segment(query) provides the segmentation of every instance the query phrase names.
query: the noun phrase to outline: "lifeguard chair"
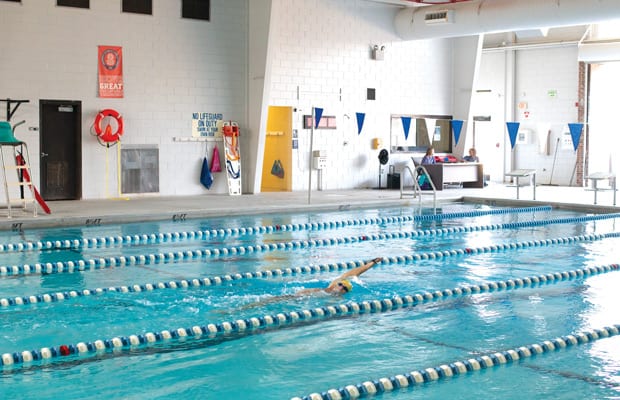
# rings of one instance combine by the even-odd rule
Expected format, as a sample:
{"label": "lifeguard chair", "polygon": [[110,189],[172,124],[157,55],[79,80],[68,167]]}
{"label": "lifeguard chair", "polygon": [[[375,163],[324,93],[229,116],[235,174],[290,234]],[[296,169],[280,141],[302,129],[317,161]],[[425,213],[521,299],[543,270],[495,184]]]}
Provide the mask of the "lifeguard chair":
{"label": "lifeguard chair", "polygon": [[[4,185],[6,201],[8,212],[8,218],[12,218],[12,207],[19,206],[25,210],[29,204],[32,208],[33,216],[37,217],[37,207],[35,203],[35,190],[31,178],[29,162],[30,159],[28,151],[27,144],[15,138],[14,133],[14,127],[12,128],[10,123],[6,121],[0,121],[0,158],[2,162],[2,173]],[[16,171],[17,180],[10,180],[7,176],[7,169]],[[4,153],[8,147],[11,153],[10,162],[5,159],[8,155]],[[29,190],[30,196],[26,198],[24,188],[26,186]],[[14,193],[18,187],[19,194],[18,198]]]}

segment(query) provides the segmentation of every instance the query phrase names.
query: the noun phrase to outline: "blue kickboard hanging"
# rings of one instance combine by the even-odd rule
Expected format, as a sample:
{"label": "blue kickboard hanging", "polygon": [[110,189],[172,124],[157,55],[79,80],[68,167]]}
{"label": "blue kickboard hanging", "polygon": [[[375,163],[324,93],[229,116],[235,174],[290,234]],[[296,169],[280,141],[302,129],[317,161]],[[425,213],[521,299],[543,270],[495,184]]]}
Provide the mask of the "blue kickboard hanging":
{"label": "blue kickboard hanging", "polygon": [[200,183],[208,189],[210,189],[211,186],[213,182],[213,178],[211,174],[209,163],[207,157],[205,156],[203,160],[200,178]]}

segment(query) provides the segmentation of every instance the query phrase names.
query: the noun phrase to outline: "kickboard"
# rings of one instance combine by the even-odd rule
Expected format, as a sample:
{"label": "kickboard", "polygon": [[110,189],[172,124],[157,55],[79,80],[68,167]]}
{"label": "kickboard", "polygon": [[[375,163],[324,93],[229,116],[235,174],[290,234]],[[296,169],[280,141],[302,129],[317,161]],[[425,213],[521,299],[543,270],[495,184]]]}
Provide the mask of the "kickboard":
{"label": "kickboard", "polygon": [[[36,187],[32,184],[30,186],[36,200],[46,214],[51,214],[51,211],[49,207],[41,196]],[[25,165],[25,161],[22,155],[18,154],[16,157],[17,165]],[[30,176],[27,169],[22,170],[23,177],[27,182],[31,182]]]}
{"label": "kickboard", "polygon": [[222,129],[224,142],[225,158],[225,165],[229,191],[229,195],[242,195],[241,176],[241,165],[239,139],[239,129],[237,123],[231,121],[229,122],[224,122]]}

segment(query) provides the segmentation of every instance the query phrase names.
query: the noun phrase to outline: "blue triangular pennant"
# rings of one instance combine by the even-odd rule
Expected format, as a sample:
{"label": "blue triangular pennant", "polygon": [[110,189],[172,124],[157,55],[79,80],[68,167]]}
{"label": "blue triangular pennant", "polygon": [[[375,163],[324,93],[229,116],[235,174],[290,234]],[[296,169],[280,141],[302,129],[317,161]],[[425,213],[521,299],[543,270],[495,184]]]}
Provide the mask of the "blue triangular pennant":
{"label": "blue triangular pennant", "polygon": [[362,129],[365,117],[365,113],[362,113],[356,112],[356,116],[358,129],[358,135],[360,134]]}
{"label": "blue triangular pennant", "polygon": [[512,149],[514,149],[515,143],[516,145],[516,140],[520,124],[519,122],[506,122],[507,127]]}
{"label": "blue triangular pennant", "polygon": [[323,111],[323,108],[314,108],[315,112],[315,129],[318,128],[322,115]]}
{"label": "blue triangular pennant", "polygon": [[404,131],[405,138],[407,141],[408,137],[410,128],[411,121],[411,117],[408,117],[402,116],[401,119]]}
{"label": "blue triangular pennant", "polygon": [[583,125],[582,123],[570,123],[568,124],[573,143],[574,149],[576,151],[579,145],[581,133],[582,133]]}
{"label": "blue triangular pennant", "polygon": [[463,124],[463,120],[452,120],[452,126],[455,142],[455,144],[458,144],[459,139]]}

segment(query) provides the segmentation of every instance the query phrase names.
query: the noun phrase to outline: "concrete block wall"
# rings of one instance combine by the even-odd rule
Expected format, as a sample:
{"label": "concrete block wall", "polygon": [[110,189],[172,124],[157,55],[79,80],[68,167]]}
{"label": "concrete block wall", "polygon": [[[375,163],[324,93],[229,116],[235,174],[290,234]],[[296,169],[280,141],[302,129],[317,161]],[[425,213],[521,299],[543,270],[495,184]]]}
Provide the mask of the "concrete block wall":
{"label": "concrete block wall", "polygon": [[[30,103],[22,105],[14,117],[14,122],[24,119],[28,122],[15,134],[29,144],[34,180],[39,181],[38,132],[26,128],[39,126],[38,103],[40,99],[81,100],[82,106],[83,198],[103,198],[117,195],[116,150],[102,148],[91,134],[90,130],[97,112],[105,108],[114,108],[123,114],[125,124],[124,145],[156,144],[160,150],[160,195],[187,195],[205,193],[228,193],[224,174],[216,175],[215,183],[208,192],[199,183],[200,165],[205,149],[204,143],[181,143],[173,141],[174,137],[191,136],[191,117],[194,112],[222,113],[225,119],[234,119],[243,127],[247,113],[246,91],[247,61],[247,0],[211,0],[211,22],[180,18],[181,0],[153,0],[153,15],[121,13],[121,0],[90,0],[89,10],[55,6],[56,0],[22,0],[22,3],[0,2],[0,98],[29,99]],[[122,45],[125,91],[123,99],[102,99],[97,96],[97,45]],[[106,161],[111,168],[106,175]]]}
{"label": "concrete block wall", "polygon": [[551,132],[548,149],[541,151],[539,144],[546,136],[533,135],[529,143],[515,146],[515,168],[533,168],[537,170],[537,183],[548,184],[568,185],[575,182],[573,174],[577,154],[571,144],[564,145],[565,134],[568,130],[568,123],[578,122],[579,85],[579,65],[576,46],[546,49],[526,50],[518,51],[516,59],[516,103],[527,102],[529,114],[526,119],[524,111],[516,110],[517,121],[521,123],[520,129],[542,130]]}
{"label": "concrete block wall", "polygon": [[[477,89],[491,90],[490,97],[492,101],[486,100],[486,108],[478,108],[475,112],[479,115],[491,115],[492,134],[487,143],[480,141],[486,138],[477,138],[477,146],[484,163],[490,160],[494,166],[505,162],[504,171],[515,169],[537,169],[537,184],[550,184],[567,185],[576,183],[573,174],[577,155],[572,146],[568,147],[563,144],[568,127],[567,123],[578,122],[579,82],[579,65],[576,46],[558,47],[542,49],[523,49],[515,51],[514,68],[507,64],[513,61],[502,52],[493,52],[483,53]],[[505,123],[509,115],[514,114],[515,118],[510,120],[520,122],[520,131],[529,131],[526,143],[517,143],[512,151]],[[514,81],[514,99],[506,99],[506,82]],[[491,180],[503,181],[502,171],[498,169],[491,172]],[[496,144],[505,147],[506,160],[503,151],[495,151]],[[549,146],[546,145],[548,131],[550,131]],[[507,75],[514,71],[514,77]]]}
{"label": "concrete block wall", "polygon": [[[372,138],[380,138],[383,142],[382,148],[390,148],[390,114],[450,114],[452,97],[452,42],[448,40],[403,41],[394,33],[394,17],[399,8],[358,0],[273,0],[274,11],[270,41],[272,70],[269,92],[269,105],[295,107],[294,128],[298,130],[298,149],[293,149],[293,190],[308,190],[310,129],[303,129],[302,115],[310,115],[313,107],[323,108],[323,114],[336,116],[337,130],[315,130],[313,149],[326,151],[328,160],[322,179],[322,189],[337,189],[377,187],[379,174],[378,149],[372,149]],[[373,60],[371,54],[373,45],[385,46],[385,60]],[[398,166],[411,162],[408,156],[393,156],[389,162]],[[363,129],[358,136],[356,112],[365,113]],[[376,100],[366,100],[367,88],[376,89]],[[317,171],[312,171],[313,190],[318,188]],[[386,166],[382,182],[385,187]]]}

